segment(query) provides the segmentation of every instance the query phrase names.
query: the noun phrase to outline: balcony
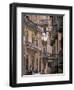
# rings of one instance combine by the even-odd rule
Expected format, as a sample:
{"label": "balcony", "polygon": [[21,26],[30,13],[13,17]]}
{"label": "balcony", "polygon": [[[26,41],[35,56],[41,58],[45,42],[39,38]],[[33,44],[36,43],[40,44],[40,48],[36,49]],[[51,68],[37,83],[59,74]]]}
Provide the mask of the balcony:
{"label": "balcony", "polygon": [[58,33],[56,31],[52,31],[51,34],[51,35],[50,39],[51,37],[50,42],[51,46],[53,46],[53,44],[54,44],[56,39],[58,39]]}
{"label": "balcony", "polygon": [[39,25],[35,23],[30,20],[25,18],[25,19],[24,23],[29,27],[33,29],[33,31],[37,32],[41,32],[42,34],[42,29],[40,29]]}
{"label": "balcony", "polygon": [[48,19],[43,19],[42,20],[41,19],[39,23],[41,27],[48,26]]}
{"label": "balcony", "polygon": [[57,32],[63,32],[63,17],[61,16],[57,16],[53,18],[53,30]]}
{"label": "balcony", "polygon": [[58,53],[54,54],[51,54],[47,52],[43,53],[43,56],[47,56],[49,59],[50,60],[54,60],[60,55]]}
{"label": "balcony", "polygon": [[37,51],[37,50],[41,51],[41,48],[40,47],[35,45],[35,44],[32,43],[27,41],[26,44],[27,48],[29,48],[29,49]]}

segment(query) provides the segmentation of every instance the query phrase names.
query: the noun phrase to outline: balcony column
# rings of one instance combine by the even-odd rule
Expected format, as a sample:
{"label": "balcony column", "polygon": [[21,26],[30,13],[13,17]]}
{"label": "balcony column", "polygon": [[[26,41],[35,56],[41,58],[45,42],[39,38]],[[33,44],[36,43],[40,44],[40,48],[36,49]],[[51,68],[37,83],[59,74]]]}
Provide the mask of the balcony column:
{"label": "balcony column", "polygon": [[38,72],[39,74],[39,69],[40,65],[39,67],[40,63],[40,59],[39,52],[38,53]]}
{"label": "balcony column", "polygon": [[44,70],[43,65],[43,59],[41,59],[41,75],[43,72],[43,68]]}
{"label": "balcony column", "polygon": [[[28,57],[28,70],[31,71],[32,69],[32,58],[31,54],[29,54]],[[32,53],[32,52],[29,51],[29,53]]]}
{"label": "balcony column", "polygon": [[35,52],[34,59],[34,72],[36,69],[36,59],[37,57]]}
{"label": "balcony column", "polygon": [[45,74],[49,73],[48,72],[48,62],[46,62],[45,70]]}

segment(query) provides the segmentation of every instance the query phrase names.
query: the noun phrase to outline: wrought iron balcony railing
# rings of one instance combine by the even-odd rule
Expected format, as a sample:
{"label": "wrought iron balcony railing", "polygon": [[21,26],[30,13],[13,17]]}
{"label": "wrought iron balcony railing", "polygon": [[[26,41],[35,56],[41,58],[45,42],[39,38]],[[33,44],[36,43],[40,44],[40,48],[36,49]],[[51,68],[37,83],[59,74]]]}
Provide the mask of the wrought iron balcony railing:
{"label": "wrought iron balcony railing", "polygon": [[57,54],[51,54],[47,52],[43,52],[42,57],[44,59],[48,61],[52,60],[52,61],[57,59],[59,56],[59,54],[55,53]]}
{"label": "wrought iron balcony railing", "polygon": [[41,47],[37,46],[33,43],[27,41],[26,44],[27,48],[29,48],[36,51],[37,50],[41,51]]}
{"label": "wrought iron balcony railing", "polygon": [[28,26],[39,32],[42,32],[42,29],[40,29],[39,25],[33,22],[32,21],[25,18],[24,23]]}
{"label": "wrought iron balcony railing", "polygon": [[46,26],[48,26],[48,19],[42,19],[41,21],[40,19],[39,25],[43,27]]}

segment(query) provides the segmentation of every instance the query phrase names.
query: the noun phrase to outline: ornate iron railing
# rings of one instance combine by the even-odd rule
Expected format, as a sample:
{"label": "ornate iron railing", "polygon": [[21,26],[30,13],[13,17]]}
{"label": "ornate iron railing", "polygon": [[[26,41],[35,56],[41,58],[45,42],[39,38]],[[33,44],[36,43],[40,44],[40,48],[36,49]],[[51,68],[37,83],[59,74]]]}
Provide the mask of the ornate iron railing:
{"label": "ornate iron railing", "polygon": [[34,28],[32,29],[40,32],[42,32],[42,29],[40,29],[39,25],[33,22],[32,21],[25,18],[24,23],[28,26],[32,28]]}
{"label": "ornate iron railing", "polygon": [[41,47],[37,46],[36,45],[32,43],[27,41],[26,43],[26,47],[34,50],[38,50],[41,51]]}
{"label": "ornate iron railing", "polygon": [[42,26],[48,26],[48,19],[42,19],[41,21],[40,19],[39,25]]}

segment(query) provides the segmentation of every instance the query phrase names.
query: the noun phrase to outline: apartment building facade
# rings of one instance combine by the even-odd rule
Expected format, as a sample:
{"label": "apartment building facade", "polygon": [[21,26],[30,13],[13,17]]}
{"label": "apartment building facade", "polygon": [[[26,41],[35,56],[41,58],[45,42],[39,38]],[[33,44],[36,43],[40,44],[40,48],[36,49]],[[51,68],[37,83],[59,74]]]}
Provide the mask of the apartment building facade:
{"label": "apartment building facade", "polygon": [[[61,16],[44,15],[36,15],[22,14],[22,75],[26,75],[39,74],[45,74],[58,73],[63,72],[63,44],[63,26],[62,21],[63,23],[63,17]],[[62,62],[61,68],[59,68],[59,62]],[[61,54],[61,58],[60,60],[60,56]],[[60,21],[61,19],[61,23]]]}

